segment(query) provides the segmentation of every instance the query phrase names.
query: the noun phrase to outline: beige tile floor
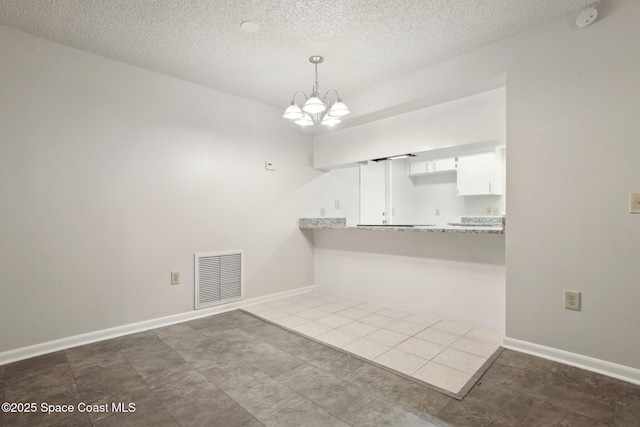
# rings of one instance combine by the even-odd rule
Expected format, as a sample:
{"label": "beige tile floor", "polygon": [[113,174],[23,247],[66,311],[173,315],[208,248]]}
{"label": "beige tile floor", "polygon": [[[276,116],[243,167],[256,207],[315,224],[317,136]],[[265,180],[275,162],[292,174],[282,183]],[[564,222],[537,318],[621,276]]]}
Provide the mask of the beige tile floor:
{"label": "beige tile floor", "polygon": [[460,392],[476,373],[498,349],[503,337],[497,332],[469,324],[407,312],[388,307],[363,302],[319,291],[310,292],[247,307],[244,310],[266,320],[379,364],[455,394]]}

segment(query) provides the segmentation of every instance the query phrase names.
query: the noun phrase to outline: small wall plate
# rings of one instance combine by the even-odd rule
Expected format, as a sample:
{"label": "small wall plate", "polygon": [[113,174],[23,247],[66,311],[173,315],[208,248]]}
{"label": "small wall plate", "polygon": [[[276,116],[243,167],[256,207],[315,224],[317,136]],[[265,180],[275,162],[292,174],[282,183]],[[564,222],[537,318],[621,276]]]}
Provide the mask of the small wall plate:
{"label": "small wall plate", "polygon": [[598,12],[596,8],[589,8],[582,11],[578,16],[576,20],[577,27],[585,27],[595,22],[598,16]]}
{"label": "small wall plate", "polygon": [[565,290],[565,298],[564,302],[565,302],[564,308],[572,310],[581,311],[581,293],[578,291]]}
{"label": "small wall plate", "polygon": [[629,193],[629,212],[635,214],[640,214],[640,193]]}

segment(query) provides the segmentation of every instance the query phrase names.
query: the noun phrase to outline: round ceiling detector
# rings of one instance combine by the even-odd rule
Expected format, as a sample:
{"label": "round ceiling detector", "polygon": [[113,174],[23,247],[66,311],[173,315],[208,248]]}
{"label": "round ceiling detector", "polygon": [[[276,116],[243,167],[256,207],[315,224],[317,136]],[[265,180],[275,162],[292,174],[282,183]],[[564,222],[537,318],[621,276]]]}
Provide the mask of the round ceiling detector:
{"label": "round ceiling detector", "polygon": [[596,20],[598,16],[598,12],[596,8],[589,8],[582,11],[578,16],[576,20],[576,24],[580,27],[585,27],[591,24]]}
{"label": "round ceiling detector", "polygon": [[258,31],[259,31],[260,27],[257,23],[250,21],[245,21],[240,24],[240,26],[241,30],[246,33],[254,33]]}

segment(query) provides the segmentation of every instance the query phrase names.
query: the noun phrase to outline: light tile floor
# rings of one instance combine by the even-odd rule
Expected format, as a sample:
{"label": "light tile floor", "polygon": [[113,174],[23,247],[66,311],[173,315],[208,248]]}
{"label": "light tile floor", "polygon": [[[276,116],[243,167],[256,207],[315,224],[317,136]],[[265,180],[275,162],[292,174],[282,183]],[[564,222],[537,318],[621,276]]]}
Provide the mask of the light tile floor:
{"label": "light tile floor", "polygon": [[243,308],[244,310],[266,320],[371,361],[454,394],[459,393],[485,363],[499,348],[503,338],[499,333],[467,323],[452,321],[403,311],[392,308],[345,298],[325,292],[314,291]]}

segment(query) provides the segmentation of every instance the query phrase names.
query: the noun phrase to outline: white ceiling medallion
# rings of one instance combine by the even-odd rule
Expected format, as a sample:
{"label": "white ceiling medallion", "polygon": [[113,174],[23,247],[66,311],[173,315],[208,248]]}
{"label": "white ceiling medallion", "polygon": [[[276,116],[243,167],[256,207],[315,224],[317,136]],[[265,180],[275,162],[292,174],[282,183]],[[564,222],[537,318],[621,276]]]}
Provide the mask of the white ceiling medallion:
{"label": "white ceiling medallion", "polygon": [[[339,97],[338,93],[334,88],[327,91],[321,100],[319,93],[318,74],[317,70],[318,64],[324,61],[323,56],[311,56],[309,60],[315,67],[315,83],[312,89],[311,95],[307,96],[304,92],[300,91],[295,92],[293,96],[290,104],[283,114],[283,118],[291,120],[300,126],[312,126],[318,124],[326,126],[333,126],[341,122],[341,117],[351,113]],[[302,94],[305,98],[305,104],[300,108],[295,101],[296,94]],[[331,102],[328,97],[331,92],[335,93],[335,101]]]}

